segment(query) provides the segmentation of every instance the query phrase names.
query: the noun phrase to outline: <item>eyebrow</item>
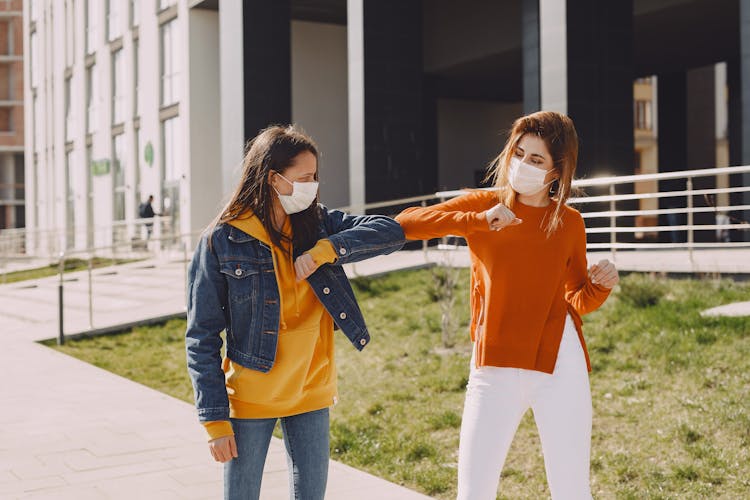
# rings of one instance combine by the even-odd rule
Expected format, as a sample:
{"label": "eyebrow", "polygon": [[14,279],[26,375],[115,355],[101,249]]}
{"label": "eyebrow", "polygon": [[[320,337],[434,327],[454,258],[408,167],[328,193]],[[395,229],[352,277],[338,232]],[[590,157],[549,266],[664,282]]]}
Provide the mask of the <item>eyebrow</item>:
{"label": "eyebrow", "polygon": [[[534,157],[534,156],[540,158],[540,159],[544,159],[544,156],[534,153],[532,153],[531,156]],[[516,149],[522,153],[524,153],[525,152],[523,148],[519,146],[517,146]]]}

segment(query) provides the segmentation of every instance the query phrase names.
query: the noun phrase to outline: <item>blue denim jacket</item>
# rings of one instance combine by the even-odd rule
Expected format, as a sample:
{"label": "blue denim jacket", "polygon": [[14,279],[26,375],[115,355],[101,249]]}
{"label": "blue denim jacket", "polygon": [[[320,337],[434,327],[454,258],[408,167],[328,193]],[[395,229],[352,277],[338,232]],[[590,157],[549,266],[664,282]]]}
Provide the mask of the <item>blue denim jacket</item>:
{"label": "blue denim jacket", "polygon": [[[270,248],[259,240],[227,224],[219,224],[211,234],[212,248],[208,247],[208,234],[202,237],[194,253],[189,269],[186,344],[188,369],[195,392],[196,405],[200,421],[225,420],[229,419],[229,405],[221,363],[221,331],[226,330],[226,354],[234,362],[251,369],[267,372],[274,366],[280,318],[279,292]],[[350,284],[341,265],[396,251],[405,243],[403,230],[397,222],[385,216],[351,216],[337,210],[330,211],[321,205],[322,221],[318,237],[330,239],[338,257],[337,263],[322,265],[307,279],[315,294],[341,330],[359,351],[371,340]]]}

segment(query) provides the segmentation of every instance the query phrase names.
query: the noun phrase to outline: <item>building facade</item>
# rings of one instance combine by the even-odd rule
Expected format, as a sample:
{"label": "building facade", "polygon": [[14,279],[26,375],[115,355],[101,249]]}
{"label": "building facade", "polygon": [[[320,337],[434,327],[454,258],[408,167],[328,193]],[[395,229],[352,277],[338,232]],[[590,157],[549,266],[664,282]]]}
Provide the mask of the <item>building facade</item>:
{"label": "building facade", "polygon": [[5,0],[0,3],[0,229],[23,227],[25,223],[24,180],[25,175],[24,162],[24,88],[23,61],[23,33],[22,0]]}
{"label": "building facade", "polygon": [[[70,248],[109,244],[121,229],[96,231],[91,228],[124,227],[137,216],[137,204],[153,193],[156,211],[169,216],[175,232],[198,232],[214,217],[237,180],[246,142],[267,124],[296,122],[315,138],[320,147],[321,200],[329,206],[354,205],[478,185],[490,160],[499,152],[512,121],[521,114],[541,109],[563,111],[574,119],[581,139],[579,176],[614,175],[750,164],[750,0],[406,0],[31,0],[25,3],[26,85],[26,154],[26,224],[35,229],[68,228],[65,245]],[[710,181],[730,185],[749,185],[750,176]],[[749,204],[748,195],[739,193],[733,204]],[[645,227],[661,221],[641,220]]]}

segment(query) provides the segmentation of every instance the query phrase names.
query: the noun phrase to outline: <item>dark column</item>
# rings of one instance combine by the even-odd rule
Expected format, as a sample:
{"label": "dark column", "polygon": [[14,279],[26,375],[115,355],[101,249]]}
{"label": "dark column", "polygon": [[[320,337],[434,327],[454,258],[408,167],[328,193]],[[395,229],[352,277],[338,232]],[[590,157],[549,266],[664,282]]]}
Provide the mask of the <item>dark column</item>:
{"label": "dark column", "polygon": [[[679,72],[658,75],[658,164],[659,172],[668,172],[684,170],[687,163],[687,78],[686,72]],[[667,180],[659,182],[659,192],[685,190],[685,182],[681,180]],[[686,208],[685,198],[661,198],[659,202],[659,208]],[[684,224],[686,220],[684,216],[659,215],[659,225],[669,225]],[[662,240],[677,242],[686,241],[686,235],[683,231],[670,234],[662,233]]]}
{"label": "dark column", "polygon": [[591,176],[603,173],[611,175],[627,175],[634,172],[633,94],[633,0],[616,0],[604,2],[597,0],[568,0],[566,13],[567,61],[567,113],[574,120],[580,139],[578,176]]}
{"label": "dark column", "polygon": [[291,0],[243,0],[244,117],[245,136],[246,140],[255,136],[262,128],[274,123],[285,124],[291,122],[291,49],[290,32]]}
{"label": "dark column", "polygon": [[[739,104],[740,114],[740,126],[739,137],[741,142],[739,164],[744,165],[750,165],[750,0],[740,0],[740,26],[739,90],[740,100]],[[750,186],[750,173],[744,173],[742,177],[741,186]],[[743,205],[750,205],[750,192],[744,192],[741,201]],[[750,210],[745,210],[742,215],[743,221],[750,221]],[[745,230],[743,234],[744,241],[750,241],[750,231]]]}
{"label": "dark column", "polygon": [[[687,124],[687,159],[683,170],[690,170],[712,168],[716,166],[716,104],[715,65],[704,66],[687,72],[686,106]],[[716,178],[704,176],[693,179],[693,189],[710,189],[716,187]],[[711,212],[701,212],[693,214],[693,223],[702,225],[715,223],[715,214]],[[698,242],[715,242],[715,230],[694,232],[694,240]],[[707,197],[699,196],[693,198],[693,207],[705,207],[715,203],[716,196]]]}
{"label": "dark column", "polygon": [[364,68],[364,136],[365,202],[371,202],[391,199],[434,191],[437,181],[437,165],[425,162],[425,134],[424,111],[430,100],[425,101],[422,53],[422,2],[418,0],[389,0],[363,1],[362,30]]}
{"label": "dark column", "polygon": [[540,25],[539,0],[522,0],[522,46],[523,68],[523,114],[529,114],[541,109],[540,39],[539,34]]}

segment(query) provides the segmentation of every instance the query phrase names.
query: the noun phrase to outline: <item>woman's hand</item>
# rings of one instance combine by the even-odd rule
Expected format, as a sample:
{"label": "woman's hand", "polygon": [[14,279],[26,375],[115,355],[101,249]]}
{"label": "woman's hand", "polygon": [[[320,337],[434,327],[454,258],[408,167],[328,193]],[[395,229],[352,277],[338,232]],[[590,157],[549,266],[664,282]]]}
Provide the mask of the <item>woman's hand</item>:
{"label": "woman's hand", "polygon": [[589,268],[589,278],[593,284],[597,284],[608,289],[612,289],[619,281],[619,277],[618,272],[614,264],[607,259],[603,259]]}
{"label": "woman's hand", "polygon": [[517,225],[522,223],[522,220],[516,217],[514,213],[507,207],[501,203],[500,203],[487,210],[484,213],[490,229],[497,231],[510,225]]}
{"label": "woman's hand", "polygon": [[209,442],[210,451],[214,459],[218,462],[223,463],[227,462],[233,458],[237,458],[238,454],[234,435],[229,435],[231,436],[220,437]]}
{"label": "woman's hand", "polygon": [[297,258],[294,263],[295,272],[297,281],[301,281],[305,279],[317,270],[318,266],[310,254],[304,253]]}

